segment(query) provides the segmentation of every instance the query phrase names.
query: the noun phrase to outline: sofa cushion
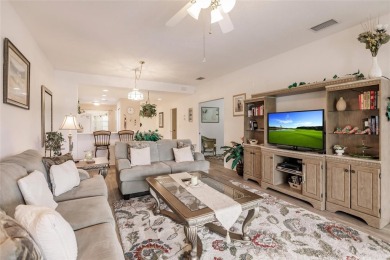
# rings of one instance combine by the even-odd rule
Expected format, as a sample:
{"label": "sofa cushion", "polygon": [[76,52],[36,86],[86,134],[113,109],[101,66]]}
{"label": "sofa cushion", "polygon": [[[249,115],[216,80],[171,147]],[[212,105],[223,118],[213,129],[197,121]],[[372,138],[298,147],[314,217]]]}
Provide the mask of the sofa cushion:
{"label": "sofa cushion", "polygon": [[16,220],[7,215],[6,215],[4,211],[0,210],[0,259],[9,259],[32,260],[39,260],[43,259],[40,249],[36,243],[25,228],[20,225]]}
{"label": "sofa cushion", "polygon": [[54,201],[58,202],[83,198],[98,196],[103,196],[107,198],[108,195],[107,188],[104,178],[100,175],[95,175],[91,178],[86,179],[82,181],[81,181],[79,186],[75,187],[71,190],[58,196],[54,196]]}
{"label": "sofa cushion", "polygon": [[44,177],[42,172],[37,171],[33,171],[33,172],[17,181],[19,188],[23,195],[25,202],[29,205],[33,205],[55,209],[58,204],[54,201],[53,196],[47,185],[47,182]]}
{"label": "sofa cushion", "polygon": [[190,147],[191,152],[193,157],[194,157],[195,151],[195,147],[192,143],[191,145],[191,141],[189,139],[189,143],[182,140],[181,140],[177,142],[177,148],[181,149],[182,148],[186,147]]}
{"label": "sofa cushion", "polygon": [[131,168],[131,165],[129,160],[127,159],[117,159],[116,162],[115,166],[117,171],[118,172],[119,172],[124,169],[128,169]]}
{"label": "sofa cushion", "polygon": [[58,212],[51,208],[28,205],[20,205],[16,208],[15,215],[15,219],[30,232],[36,243],[38,244],[45,259],[76,259],[78,250],[75,234],[71,227]]}
{"label": "sofa cushion", "polygon": [[151,165],[141,166],[133,166],[132,168],[128,169],[124,169],[119,173],[120,175],[120,181],[124,182],[125,181],[136,181],[140,180],[144,181],[147,177],[152,176],[171,173],[171,170],[169,166],[161,162],[152,162]]}
{"label": "sofa cushion", "polygon": [[125,142],[116,142],[115,145],[115,156],[116,160],[121,159],[128,159],[128,144]]}
{"label": "sofa cushion", "polygon": [[167,165],[171,168],[172,173],[186,172],[199,171],[208,172],[210,163],[207,161],[201,161],[183,162],[177,163],[174,161],[164,161],[163,163]]}
{"label": "sofa cushion", "polygon": [[0,207],[5,211],[8,216],[14,216],[14,212],[16,207],[20,204],[25,204],[25,202],[18,186],[17,181],[23,177],[27,176],[27,172],[25,168],[19,165],[11,163],[0,163],[0,186],[1,184],[0,193]]}
{"label": "sofa cushion", "polygon": [[102,196],[97,196],[95,197],[91,197],[59,202],[56,210],[63,216],[66,221],[72,226],[73,230],[76,230],[87,227],[102,223],[110,223],[115,226],[111,210],[107,201],[106,197]]}
{"label": "sofa cushion", "polygon": [[159,156],[160,161],[169,161],[174,160],[173,148],[177,148],[177,141],[175,140],[164,139],[157,141]]}
{"label": "sofa cushion", "polygon": [[134,148],[130,148],[131,160],[130,160],[132,168],[134,166],[147,165],[151,165],[150,151],[150,147],[143,147],[145,148],[138,149]]}
{"label": "sofa cushion", "polygon": [[8,163],[14,163],[20,165],[26,169],[28,173],[33,172],[31,171],[37,170],[43,173],[47,181],[48,180],[48,174],[42,162],[42,156],[38,151],[34,150],[27,150],[17,155],[7,157],[2,160],[1,162]]}
{"label": "sofa cushion", "polygon": [[114,227],[108,223],[104,223],[85,228],[75,231],[78,249],[78,259],[82,260],[87,259],[112,259],[119,260],[124,259],[124,254],[120,244],[119,243]]}
{"label": "sofa cushion", "polygon": [[79,173],[74,161],[70,160],[58,165],[53,165],[50,169],[50,179],[52,186],[53,195],[58,196],[72,189],[80,184],[80,178]]}
{"label": "sofa cushion", "polygon": [[175,161],[178,163],[182,162],[186,162],[194,161],[194,158],[191,151],[191,147],[187,146],[189,147],[177,148],[173,148],[174,155],[175,157]]}

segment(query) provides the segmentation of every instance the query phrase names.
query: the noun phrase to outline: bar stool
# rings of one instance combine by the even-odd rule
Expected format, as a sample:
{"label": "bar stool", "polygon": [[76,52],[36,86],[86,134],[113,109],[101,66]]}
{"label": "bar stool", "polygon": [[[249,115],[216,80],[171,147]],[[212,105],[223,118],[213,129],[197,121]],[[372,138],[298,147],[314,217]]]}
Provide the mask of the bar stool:
{"label": "bar stool", "polygon": [[96,156],[97,150],[107,150],[108,152],[108,160],[110,160],[110,152],[109,148],[110,144],[110,138],[111,132],[109,131],[101,130],[99,131],[94,131],[93,133],[95,141],[95,158]]}
{"label": "bar stool", "polygon": [[121,143],[122,142],[126,142],[133,141],[134,131],[130,130],[122,130],[118,132],[119,138]]}

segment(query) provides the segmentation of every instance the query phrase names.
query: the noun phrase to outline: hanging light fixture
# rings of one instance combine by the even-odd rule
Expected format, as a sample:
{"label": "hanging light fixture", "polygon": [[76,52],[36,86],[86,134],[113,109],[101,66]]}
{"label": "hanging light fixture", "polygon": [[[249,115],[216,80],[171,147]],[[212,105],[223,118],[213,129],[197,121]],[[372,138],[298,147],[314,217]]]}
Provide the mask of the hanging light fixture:
{"label": "hanging light fixture", "polygon": [[[141,66],[140,66],[139,70],[138,68],[134,69],[135,76],[134,79],[134,86],[133,90],[128,93],[128,99],[137,101],[142,100],[143,100],[143,93],[142,93],[136,88],[136,84],[137,80],[139,80],[141,76],[142,71],[142,67],[145,62],[144,61],[140,61]],[[138,77],[137,74],[138,70],[139,72]]]}

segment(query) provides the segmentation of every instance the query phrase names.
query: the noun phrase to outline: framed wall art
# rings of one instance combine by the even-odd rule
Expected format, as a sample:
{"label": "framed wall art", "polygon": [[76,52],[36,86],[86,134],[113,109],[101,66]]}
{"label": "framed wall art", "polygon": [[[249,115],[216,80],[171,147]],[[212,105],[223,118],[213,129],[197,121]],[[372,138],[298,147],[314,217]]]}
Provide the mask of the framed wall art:
{"label": "framed wall art", "polygon": [[246,94],[244,93],[242,94],[234,95],[233,98],[233,116],[243,116],[244,114],[244,102],[246,98]]}
{"label": "framed wall art", "polygon": [[201,107],[201,122],[204,123],[219,123],[219,108],[217,107]]}
{"label": "framed wall art", "polygon": [[188,111],[188,120],[189,122],[193,122],[193,108],[189,108]]}
{"label": "framed wall art", "polygon": [[4,103],[20,107],[20,108],[29,109],[30,107],[30,63],[25,57],[12,43],[8,38],[5,38],[4,43],[4,56],[3,79],[3,103]]}
{"label": "framed wall art", "polygon": [[164,113],[163,112],[159,112],[159,128],[163,128],[164,126]]}

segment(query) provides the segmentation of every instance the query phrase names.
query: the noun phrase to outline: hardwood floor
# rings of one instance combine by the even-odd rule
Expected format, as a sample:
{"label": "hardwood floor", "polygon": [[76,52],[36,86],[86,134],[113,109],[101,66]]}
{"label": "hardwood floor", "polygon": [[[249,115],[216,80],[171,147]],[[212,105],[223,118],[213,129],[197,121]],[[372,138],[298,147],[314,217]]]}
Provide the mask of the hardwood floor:
{"label": "hardwood floor", "polygon": [[[390,224],[380,230],[367,225],[363,220],[341,212],[333,213],[326,211],[315,210],[310,204],[281,193],[267,189],[267,190],[262,189],[257,183],[250,181],[246,181],[241,177],[236,174],[236,172],[229,169],[224,168],[222,163],[210,160],[210,174],[229,180],[236,180],[246,185],[284,200],[288,202],[325,217],[330,220],[342,223],[373,236],[380,238],[390,243]],[[122,199],[122,197],[119,191],[115,174],[115,167],[111,165],[108,175],[105,180],[108,188],[108,201],[111,207],[115,201]]]}

